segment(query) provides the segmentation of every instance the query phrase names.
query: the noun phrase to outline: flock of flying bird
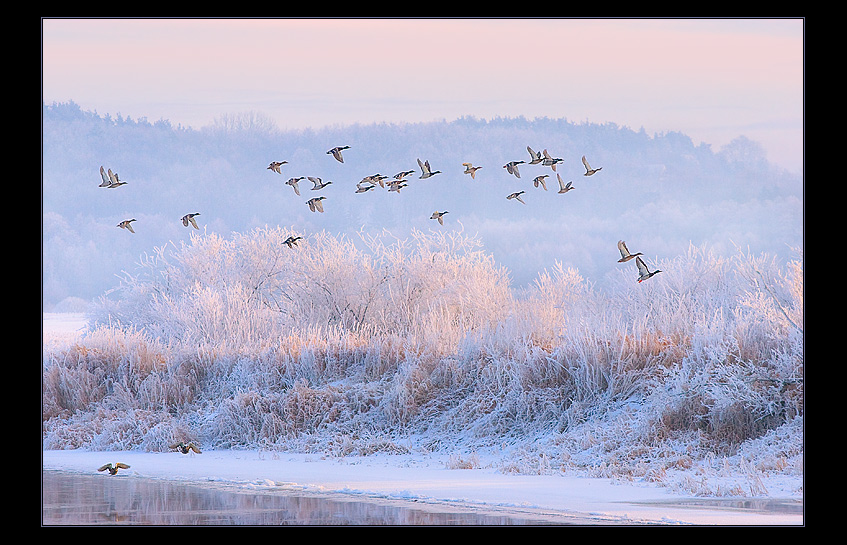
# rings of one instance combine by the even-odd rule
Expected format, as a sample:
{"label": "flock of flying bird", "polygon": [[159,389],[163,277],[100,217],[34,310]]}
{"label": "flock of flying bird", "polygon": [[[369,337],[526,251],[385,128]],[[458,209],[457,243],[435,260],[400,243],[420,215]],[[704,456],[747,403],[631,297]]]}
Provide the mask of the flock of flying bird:
{"label": "flock of flying bird", "polygon": [[[555,167],[564,159],[551,157],[545,148],[542,152],[535,152],[527,145],[527,150],[530,155],[530,161],[511,161],[502,166],[510,174],[520,179],[519,165],[523,164],[549,166],[556,174],[561,195],[574,189],[571,181],[565,183]],[[356,193],[363,193],[373,190],[378,185],[389,190],[398,192],[407,185],[407,179],[416,171],[411,170],[399,172],[391,178],[380,174],[366,176],[356,184]],[[650,271],[642,259],[643,252],[632,253],[628,249],[624,240],[620,240],[617,244],[621,257],[617,262],[624,263],[634,259],[638,272],[638,284],[662,271],[657,269]],[[314,184],[311,190],[321,190],[333,183],[317,177],[306,176],[291,178],[285,183],[293,188],[296,195],[300,196],[299,182],[305,178]],[[128,184],[109,169],[105,171],[102,165],[100,171],[102,182],[98,187],[105,188],[115,188]],[[428,160],[424,161],[417,159],[421,174],[418,179],[427,179],[442,172],[431,168]],[[184,454],[191,452],[201,454],[200,449],[193,443],[179,442],[168,447]],[[306,203],[312,212],[324,212],[322,201],[327,197],[320,196],[309,199]],[[112,475],[117,474],[119,469],[129,469],[129,465],[119,462],[113,465],[109,463],[100,467],[98,471],[107,471]],[[181,218],[183,225],[199,229],[195,219],[200,213],[188,213]],[[342,151],[351,148],[347,146],[339,146],[326,151],[339,162],[344,163]],[[483,167],[463,162],[464,173],[475,179],[476,172]],[[266,169],[282,175],[282,167],[288,161],[272,161]],[[603,168],[592,168],[583,155],[581,159],[585,169],[584,176],[592,176]],[[546,179],[549,175],[545,174],[534,177],[533,184],[537,189],[540,185],[546,192]],[[290,235],[284,242],[289,248],[293,248],[303,237]],[[510,194],[505,198],[526,204],[520,197],[526,191],[518,191]],[[120,222],[117,226],[134,233],[131,223],[137,220],[129,219]],[[443,218],[447,211],[435,211],[430,218],[444,224]]]}
{"label": "flock of flying bird", "polygon": [[[558,194],[564,194],[574,189],[571,181],[565,182],[557,171],[557,164],[562,163],[564,159],[552,157],[546,149],[538,153],[528,146],[529,161],[517,160],[506,163],[503,167],[510,174],[521,179],[519,164],[550,166],[556,174],[559,187]],[[377,185],[392,192],[398,192],[408,185],[407,181],[415,170],[400,171],[391,178],[380,174],[367,175],[357,183],[355,193],[365,193],[375,189]],[[639,275],[637,281],[642,282],[663,271],[658,270],[650,271],[640,256],[642,252],[630,253],[625,243],[622,239],[617,245],[621,255],[620,264],[634,259]],[[299,182],[305,179],[312,182],[314,191],[322,190],[332,183],[313,176],[290,177],[284,184],[291,186],[297,196],[301,196]],[[98,187],[105,188],[115,188],[126,184],[111,169],[105,170],[101,165],[100,170],[102,182]],[[432,169],[428,160],[422,161],[418,157],[417,162],[421,172],[419,179],[426,179],[441,173],[441,171]],[[306,203],[312,212],[324,213],[323,201],[327,198],[323,195],[308,199]],[[351,146],[338,146],[328,150],[325,154],[332,155],[339,163],[344,163],[343,151]],[[180,218],[185,227],[192,226],[199,230],[195,218],[200,213],[189,213]],[[467,162],[461,164],[465,168],[464,173],[475,179],[477,171],[483,167]],[[602,167],[592,168],[583,154],[581,160],[585,170],[584,176],[591,176],[600,171]],[[544,174],[533,178],[533,185],[547,191],[546,179],[550,175]],[[271,161],[267,169],[282,175],[282,166],[289,163],[284,161]],[[526,192],[522,190],[507,195],[505,199],[527,204],[521,197]],[[444,226],[444,216],[448,211],[436,211],[429,217]],[[137,219],[129,219],[120,222],[117,226],[134,233],[131,223]],[[302,237],[291,236],[283,242],[292,249]]]}

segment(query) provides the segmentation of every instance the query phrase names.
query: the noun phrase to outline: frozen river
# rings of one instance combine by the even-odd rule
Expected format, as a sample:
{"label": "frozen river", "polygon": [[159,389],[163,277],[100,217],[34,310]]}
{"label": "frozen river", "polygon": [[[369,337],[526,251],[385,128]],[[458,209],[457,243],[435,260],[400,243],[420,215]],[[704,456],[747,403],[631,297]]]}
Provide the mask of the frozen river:
{"label": "frozen river", "polygon": [[[111,477],[51,471],[42,471],[42,525],[347,525],[523,525],[564,524],[561,520],[554,522],[540,518],[525,518],[520,516],[485,513],[427,505],[415,506],[414,502],[360,501],[310,495],[232,490],[221,487],[195,485],[164,480],[140,478],[128,475]],[[574,517],[572,524],[584,524],[589,522]]]}

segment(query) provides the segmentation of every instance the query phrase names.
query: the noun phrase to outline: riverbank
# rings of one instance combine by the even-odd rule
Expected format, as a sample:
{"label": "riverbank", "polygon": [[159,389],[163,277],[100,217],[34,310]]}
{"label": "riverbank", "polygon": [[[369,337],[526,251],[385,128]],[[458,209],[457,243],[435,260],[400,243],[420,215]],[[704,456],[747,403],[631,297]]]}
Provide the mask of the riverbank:
{"label": "riverbank", "polygon": [[[363,457],[328,458],[312,455],[257,451],[206,451],[199,455],[184,455],[177,453],[65,451],[43,451],[42,469],[94,474],[107,478],[133,477],[171,480],[208,486],[266,493],[304,493],[371,501],[388,501],[440,507],[444,509],[471,508],[481,512],[551,518],[570,525],[575,520],[589,520],[596,524],[737,525],[804,525],[800,499],[772,497],[758,503],[752,498],[722,498],[718,501],[682,496],[648,483],[625,483],[612,480],[562,475],[525,475],[505,474],[480,462],[478,469],[451,469],[446,457],[436,456],[379,455]],[[132,466],[113,477],[95,470],[107,462],[122,462]],[[767,508],[779,499],[784,509]],[[781,486],[792,487],[800,483],[783,482]]]}

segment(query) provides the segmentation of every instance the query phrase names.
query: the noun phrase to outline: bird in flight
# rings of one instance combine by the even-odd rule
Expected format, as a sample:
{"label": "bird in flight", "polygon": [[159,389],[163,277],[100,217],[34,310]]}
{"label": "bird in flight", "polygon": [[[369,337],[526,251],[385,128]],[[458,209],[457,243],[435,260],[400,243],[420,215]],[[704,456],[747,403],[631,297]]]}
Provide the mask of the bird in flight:
{"label": "bird in flight", "polygon": [[[117,174],[112,172],[111,169],[108,169],[109,184],[104,187],[111,188],[115,188],[128,183],[120,180]],[[101,173],[102,175],[102,170]]]}
{"label": "bird in flight", "polygon": [[555,173],[556,170],[556,164],[564,161],[560,158],[554,158],[548,153],[547,149],[543,149],[543,155],[542,166],[550,166]]}
{"label": "bird in flight", "polygon": [[103,166],[101,166],[100,169],[101,180],[102,180],[100,185],[97,187],[108,187],[111,183],[111,181],[108,176]]}
{"label": "bird in flight", "polygon": [[634,253],[630,253],[624,241],[619,239],[617,246],[621,254],[621,259],[618,260],[619,263],[627,262],[637,256],[644,255],[640,252]]}
{"label": "bird in flight", "polygon": [[584,176],[590,176],[602,169],[602,167],[599,167],[595,169],[590,166],[585,156],[583,154],[582,158],[582,162],[586,170]]}
{"label": "bird in flight", "polygon": [[135,233],[131,225],[131,222],[136,221],[136,219],[130,219],[122,221],[116,226],[120,228],[126,229],[132,233]]}
{"label": "bird in flight", "polygon": [[300,196],[299,185],[298,187],[298,182],[304,178],[304,177],[300,176],[302,177],[293,177],[286,181],[286,185],[290,185],[293,188],[296,195]]}
{"label": "bird in flight", "polygon": [[342,154],[342,150],[350,149],[350,146],[338,146],[340,147],[335,147],[331,149],[326,152],[327,154],[331,154],[336,160],[342,163],[344,162]]}
{"label": "bird in flight", "polygon": [[575,188],[572,187],[572,182],[570,181],[566,184],[564,184],[564,183],[560,175],[560,174],[557,173],[557,177],[559,186],[560,188],[558,192],[559,193],[566,193],[571,190]]}
{"label": "bird in flight", "polygon": [[299,243],[297,243],[298,240],[302,240],[303,237],[297,236],[290,236],[282,243],[286,244],[289,248],[292,248]]}
{"label": "bird in flight", "polygon": [[362,185],[362,181],[358,182],[357,183],[357,188],[355,192],[358,193],[364,193],[368,191],[372,190],[376,187],[373,184],[369,185]]}
{"label": "bird in flight", "polygon": [[110,463],[104,465],[97,469],[98,472],[107,471],[112,475],[116,475],[119,469],[127,469],[131,467],[125,463],[117,462],[114,466]]}
{"label": "bird in flight", "polygon": [[465,168],[464,173],[469,175],[473,178],[471,179],[475,179],[475,172],[483,167],[479,166],[473,166],[472,163],[462,163]]}
{"label": "bird in flight", "polygon": [[199,229],[194,217],[201,214],[199,213],[191,213],[187,214],[181,218],[183,225],[187,227],[191,224],[195,229]]}
{"label": "bird in flight", "polygon": [[308,176],[307,179],[315,185],[310,189],[315,190],[320,190],[333,183],[330,181],[323,182],[321,178],[317,177]]}
{"label": "bird in flight", "polygon": [[505,198],[510,199],[508,200],[514,199],[524,204],[526,204],[520,197],[520,195],[524,193],[524,191],[521,191],[510,194]]}
{"label": "bird in flight", "polygon": [[509,174],[513,174],[518,178],[520,178],[520,174],[518,169],[518,165],[524,163],[524,161],[512,161],[502,166],[504,167]]}
{"label": "bird in flight", "polygon": [[444,224],[443,217],[444,215],[448,213],[448,211],[445,211],[441,212],[435,211],[430,218],[431,219],[435,219],[442,225]]}
{"label": "bird in flight", "polygon": [[192,442],[184,443],[186,442],[179,442],[168,446],[171,449],[175,449],[183,454],[187,454],[192,451],[195,453],[200,454],[202,453],[199,448]]}
{"label": "bird in flight", "polygon": [[324,212],[323,206],[321,201],[327,198],[323,196],[319,196],[321,197],[316,197],[307,201],[307,203],[311,211],[314,212],[316,211],[322,213]]}
{"label": "bird in flight", "polygon": [[543,161],[542,154],[539,152],[535,152],[531,147],[527,146],[527,150],[531,158],[530,162],[528,164],[532,165],[540,163]]}
{"label": "bird in flight", "polygon": [[280,174],[281,174],[281,165],[289,163],[286,161],[272,161],[268,167],[266,168],[268,169]]}
{"label": "bird in flight", "polygon": [[417,161],[421,169],[422,173],[419,179],[425,179],[435,175],[441,173],[441,171],[433,171],[431,168],[428,160],[423,163],[418,157]]}
{"label": "bird in flight", "polygon": [[638,284],[650,278],[656,274],[663,271],[657,269],[657,270],[650,272],[646,265],[640,257],[636,257],[636,265],[639,271]]}

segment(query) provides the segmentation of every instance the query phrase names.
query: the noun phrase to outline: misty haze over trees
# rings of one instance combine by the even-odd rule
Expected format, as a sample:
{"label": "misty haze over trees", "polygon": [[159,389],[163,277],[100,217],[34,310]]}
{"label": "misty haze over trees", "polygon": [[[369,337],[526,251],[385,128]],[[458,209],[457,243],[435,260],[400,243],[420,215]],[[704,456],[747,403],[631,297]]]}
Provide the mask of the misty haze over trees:
{"label": "misty haze over trees", "polygon": [[[44,106],[42,142],[42,309],[63,310],[72,299],[92,300],[116,286],[124,272],[133,274],[139,261],[164,245],[187,243],[194,229],[182,226],[181,216],[199,211],[200,231],[225,237],[258,228],[280,226],[306,237],[325,231],[331,234],[378,233],[385,229],[398,239],[408,238],[413,231],[459,231],[479,238],[485,251],[508,271],[513,287],[531,284],[539,274],[560,264],[599,284],[622,270],[637,278],[633,264],[618,265],[617,241],[624,238],[632,251],[643,251],[648,264],[687,253],[691,244],[728,256],[742,250],[793,259],[791,248],[803,246],[803,198],[801,177],[769,165],[759,144],[741,136],[718,152],[677,132],[651,135],[612,123],[573,122],[565,119],[473,118],[423,123],[355,125],[284,131],[262,113],[222,114],[212,125],[198,129],[86,111],[71,102]],[[520,164],[520,180],[501,167],[508,161],[528,161],[527,145],[565,159],[557,168],[565,182],[573,181],[574,191],[557,195],[556,173],[541,165]],[[376,172],[390,177],[403,170],[414,170],[407,187],[397,194],[381,188],[356,195],[356,182]],[[98,188],[100,165],[117,172],[128,184],[116,189]],[[285,180],[310,175],[334,182],[319,192],[310,191],[311,181],[302,180],[298,197]],[[416,159],[427,160],[442,174],[420,181]],[[310,212],[305,201],[319,193],[326,197],[323,214]],[[583,177],[582,154],[603,170],[591,177]],[[338,145],[350,145],[341,164],[325,152]],[[474,179],[463,173],[465,161],[483,166]],[[533,177],[547,173],[548,192],[532,186]],[[429,218],[434,210],[448,210],[443,227]],[[119,222],[134,217],[135,234],[116,227]],[[504,198],[510,193],[522,190],[525,205]],[[284,161],[280,175],[266,168],[271,161]]]}

